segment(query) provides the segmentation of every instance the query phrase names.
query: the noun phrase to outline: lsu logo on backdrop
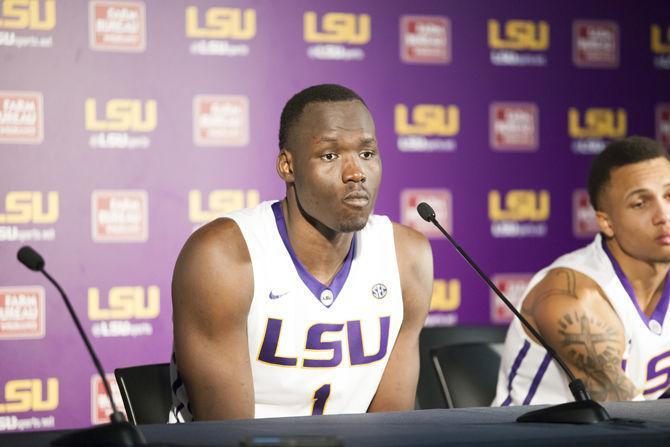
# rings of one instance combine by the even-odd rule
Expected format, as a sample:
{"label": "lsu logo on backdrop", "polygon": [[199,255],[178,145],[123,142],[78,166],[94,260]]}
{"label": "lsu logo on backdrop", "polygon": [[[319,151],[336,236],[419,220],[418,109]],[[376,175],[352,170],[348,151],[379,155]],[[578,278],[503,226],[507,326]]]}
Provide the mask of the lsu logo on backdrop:
{"label": "lsu logo on backdrop", "polygon": [[[526,274],[516,273],[514,274],[497,274],[492,277],[492,281],[496,286],[515,307],[520,301],[532,277],[532,274]],[[514,318],[513,314],[495,293],[496,292],[490,291],[490,318],[492,323],[510,323]]]}
{"label": "lsu logo on backdrop", "polygon": [[577,108],[571,107],[568,111],[568,131],[569,135],[572,139],[572,148],[573,152],[581,154],[596,154],[601,152],[606,145],[609,139],[625,138],[627,131],[627,114],[624,108],[599,108],[595,107],[587,109],[581,113]]}
{"label": "lsu logo on backdrop", "polygon": [[146,22],[145,3],[141,1],[94,1],[89,1],[89,45],[90,49],[98,51],[125,52],[144,52],[146,48]]}
{"label": "lsu logo on backdrop", "polygon": [[104,111],[99,112],[98,100],[94,98],[87,98],[85,104],[85,128],[92,133],[89,138],[89,147],[94,148],[142,149],[150,146],[151,140],[146,134],[155,130],[157,126],[157,101],[152,99],[143,101],[139,99],[115,98],[104,102]]}
{"label": "lsu logo on backdrop", "polygon": [[397,145],[399,150],[405,152],[450,152],[457,149],[457,141],[453,138],[460,132],[460,109],[454,105],[445,106],[438,104],[418,104],[412,107],[410,111],[407,105],[401,103],[395,105],[394,116],[394,125],[397,138]]}
{"label": "lsu logo on backdrop", "polygon": [[433,288],[430,306],[430,311],[425,324],[427,326],[448,326],[458,324],[458,314],[455,312],[460,308],[461,300],[461,282],[457,279],[446,280],[442,279],[434,279]]}
{"label": "lsu logo on backdrop", "polygon": [[44,122],[43,97],[41,92],[19,91],[0,91],[0,143],[25,144],[41,144],[44,138]]}
{"label": "lsu logo on backdrop", "polygon": [[424,202],[429,203],[436,213],[436,218],[445,229],[451,234],[453,227],[452,196],[450,190],[446,189],[405,189],[401,192],[400,199],[401,223],[421,232],[429,238],[439,238],[443,237],[442,233],[431,223],[423,220],[418,213],[416,209],[419,203]]}
{"label": "lsu logo on backdrop", "polygon": [[604,68],[617,68],[619,64],[620,43],[619,42],[619,28],[617,23],[612,21],[588,21],[578,20],[573,23],[573,48],[572,53],[573,63],[579,67]]}
{"label": "lsu logo on backdrop", "polygon": [[49,48],[53,46],[53,35],[47,35],[43,33],[53,30],[56,24],[56,0],[3,0],[0,4],[0,47],[31,48]]}
{"label": "lsu logo on backdrop", "polygon": [[[112,408],[111,403],[105,389],[104,384],[99,374],[95,374],[91,376],[91,424],[96,425],[110,422],[110,416],[112,413]],[[126,415],[125,409],[120,404],[123,400],[114,374],[106,374],[106,378],[109,384],[114,401],[117,406],[117,410]]]}
{"label": "lsu logo on backdrop", "polygon": [[260,203],[260,196],[258,190],[254,189],[245,190],[243,189],[222,189],[210,191],[207,196],[207,205],[204,204],[201,190],[194,189],[190,191],[188,196],[189,212],[189,219],[191,223],[199,225],[213,220],[227,213],[240,209],[248,207],[254,207]]}
{"label": "lsu logo on backdrop", "polygon": [[490,51],[490,60],[493,65],[502,66],[545,66],[547,62],[546,52],[550,44],[550,25],[545,21],[537,21],[513,19],[504,22],[504,28],[499,20],[489,19],[487,24],[488,44]]}
{"label": "lsu logo on backdrop", "polygon": [[45,334],[45,291],[43,287],[39,286],[17,286],[15,287],[0,287],[0,340],[36,339],[43,338]]}
{"label": "lsu logo on backdrop", "polygon": [[[246,9],[223,7],[209,7],[203,14],[197,6],[188,6],[185,11],[186,31],[186,37],[190,39],[198,39],[192,41],[189,48],[191,54],[200,55],[235,56],[248,56],[250,52],[249,46],[242,42],[253,39],[257,32],[256,10],[250,8]],[[204,15],[204,21],[200,21]]]}
{"label": "lsu logo on backdrop", "polygon": [[248,97],[240,95],[196,95],[193,100],[193,141],[196,146],[246,146],[249,142],[249,102]]}
{"label": "lsu logo on backdrop", "polygon": [[92,202],[91,206],[92,212],[92,239],[96,242],[145,242],[148,238],[148,193],[143,190],[93,190],[91,198]]}
{"label": "lsu logo on backdrop", "polygon": [[665,148],[670,149],[670,103],[663,103],[657,105],[656,110],[656,133],[657,139]]}
{"label": "lsu logo on backdrop", "polygon": [[0,383],[0,427],[0,431],[20,431],[37,429],[52,428],[56,425],[54,415],[38,416],[33,415],[20,418],[16,415],[22,413],[49,412],[57,409],[59,405],[59,380],[53,376],[45,380],[40,378],[12,379]]}
{"label": "lsu logo on backdrop", "polygon": [[366,51],[361,47],[371,40],[371,20],[370,15],[338,12],[329,12],[319,16],[315,11],[306,11],[303,15],[303,36],[306,43],[311,44],[307,49],[307,55],[310,59],[350,61],[355,60],[364,60]]}
{"label": "lsu logo on backdrop", "polygon": [[573,220],[573,235],[578,238],[590,238],[599,232],[599,228],[594,210],[591,204],[587,190],[583,189],[578,189],[573,192],[572,198]]}
{"label": "lsu logo on backdrop", "polygon": [[118,337],[132,337],[153,335],[153,326],[149,321],[134,322],[130,320],[151,320],[157,318],[160,314],[160,290],[158,286],[153,285],[148,287],[138,286],[116,286],[109,289],[106,299],[101,299],[100,289],[96,287],[88,287],[88,316],[92,323],[92,333],[95,338]]}
{"label": "lsu logo on backdrop", "polygon": [[547,221],[550,215],[550,193],[546,190],[537,191],[533,190],[510,190],[504,196],[497,190],[490,190],[488,197],[488,212],[491,223],[491,233],[494,238],[544,237],[547,233]]}
{"label": "lsu logo on backdrop", "polygon": [[403,62],[410,63],[445,64],[451,63],[451,27],[450,18],[443,16],[415,16],[403,15],[400,20],[400,57]]}
{"label": "lsu logo on backdrop", "polygon": [[663,27],[657,24],[652,24],[650,32],[651,34],[651,50],[654,55],[654,66],[659,69],[670,70],[670,26]]}
{"label": "lsu logo on backdrop", "polygon": [[56,232],[53,226],[28,228],[23,225],[53,225],[59,220],[59,194],[56,190],[45,193],[38,191],[10,191],[5,194],[4,211],[0,208],[0,241],[55,241]]}
{"label": "lsu logo on backdrop", "polygon": [[525,152],[537,150],[539,137],[539,112],[537,106],[533,103],[523,103],[519,102],[509,103],[493,102],[489,108],[489,114],[490,144],[493,149],[504,151],[518,151]]}

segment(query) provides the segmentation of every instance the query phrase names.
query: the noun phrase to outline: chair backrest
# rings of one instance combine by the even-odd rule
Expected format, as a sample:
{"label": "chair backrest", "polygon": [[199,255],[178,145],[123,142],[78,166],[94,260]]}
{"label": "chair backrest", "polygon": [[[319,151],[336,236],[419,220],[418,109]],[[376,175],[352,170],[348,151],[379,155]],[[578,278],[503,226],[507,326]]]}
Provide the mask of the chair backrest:
{"label": "chair backrest", "polygon": [[128,419],[133,425],[159,423],[167,423],[172,401],[169,370],[169,363],[162,363],[120,368],[115,369],[115,375],[121,394]]}
{"label": "chair backrest", "polygon": [[434,369],[440,383],[442,392],[449,408],[476,407],[489,406],[495,397],[500,359],[503,343],[494,343],[481,342],[447,345],[430,350]]}

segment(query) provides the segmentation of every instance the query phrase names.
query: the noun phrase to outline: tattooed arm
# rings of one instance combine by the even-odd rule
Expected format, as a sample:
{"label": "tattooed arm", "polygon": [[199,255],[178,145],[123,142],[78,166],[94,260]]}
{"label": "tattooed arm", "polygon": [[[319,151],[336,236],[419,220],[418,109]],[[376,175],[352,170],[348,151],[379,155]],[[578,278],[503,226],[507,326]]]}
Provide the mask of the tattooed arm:
{"label": "tattooed arm", "polygon": [[621,366],[626,343],[623,325],[602,291],[592,279],[578,272],[564,268],[550,271],[545,278],[534,287],[524,302],[522,312],[545,338],[578,378],[582,379],[593,399],[599,401],[613,401],[630,400],[639,393],[633,384],[625,375]]}

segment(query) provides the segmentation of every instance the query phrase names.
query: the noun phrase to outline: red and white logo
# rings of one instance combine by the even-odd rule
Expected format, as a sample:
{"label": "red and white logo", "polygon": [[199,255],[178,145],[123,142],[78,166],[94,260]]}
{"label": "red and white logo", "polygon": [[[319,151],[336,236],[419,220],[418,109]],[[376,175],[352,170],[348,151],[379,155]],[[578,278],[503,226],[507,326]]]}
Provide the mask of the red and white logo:
{"label": "red and white logo", "polygon": [[507,151],[535,151],[538,147],[539,121],[539,114],[537,106],[532,103],[507,103],[495,102],[490,105],[489,111],[490,133],[490,144],[493,149]]}
{"label": "red and white logo", "polygon": [[617,23],[612,21],[575,21],[573,24],[573,61],[575,65],[582,67],[611,68],[615,68],[619,66],[619,28]]}
{"label": "red and white logo", "polygon": [[43,141],[44,124],[43,115],[43,98],[42,93],[38,92],[22,91],[0,91],[0,143],[38,144]]}
{"label": "red and white logo", "polygon": [[45,291],[43,287],[39,286],[29,286],[19,287],[0,287],[0,340],[31,339],[43,338],[45,334]]}
{"label": "red and white logo", "polygon": [[400,22],[400,56],[402,61],[410,63],[423,63],[446,64],[451,61],[451,28],[449,18],[442,16],[402,16]]}
{"label": "red and white logo", "polygon": [[657,139],[665,148],[670,149],[670,103],[665,103],[661,104],[658,104],[656,108],[656,133]]}
{"label": "red and white logo", "polygon": [[599,232],[599,228],[594,210],[591,204],[587,190],[583,189],[578,189],[573,192],[573,233],[575,237],[590,238]]}
{"label": "red and white logo", "polygon": [[[91,378],[91,423],[96,425],[110,422],[110,416],[112,413],[112,408],[111,403],[105,389],[103,382],[98,374],[94,374]],[[126,415],[120,391],[115,378],[114,374],[106,374],[106,378],[109,383],[114,401],[118,411]]]}
{"label": "red and white logo", "polygon": [[136,1],[89,1],[89,45],[92,50],[127,52],[144,52],[146,47],[146,18],[144,2]]}
{"label": "red and white logo", "polygon": [[401,216],[401,223],[421,232],[429,238],[438,238],[443,237],[442,233],[431,223],[423,220],[418,213],[416,209],[419,203],[424,202],[428,203],[434,209],[437,219],[447,232],[451,233],[453,220],[452,209],[452,199],[451,192],[447,189],[406,189],[401,192],[400,200]]}
{"label": "red and white logo", "polygon": [[[519,303],[532,277],[531,274],[500,274],[492,276],[492,281],[498,288],[508,299],[515,306]],[[513,314],[495,293],[491,290],[490,297],[491,321],[495,323],[510,323],[514,318]]]}
{"label": "red and white logo", "polygon": [[243,146],[249,143],[249,101],[246,96],[238,95],[197,95],[193,101],[193,134],[194,144],[198,146]]}
{"label": "red and white logo", "polygon": [[143,190],[97,190],[92,192],[92,239],[97,242],[142,242],[148,239],[148,193]]}

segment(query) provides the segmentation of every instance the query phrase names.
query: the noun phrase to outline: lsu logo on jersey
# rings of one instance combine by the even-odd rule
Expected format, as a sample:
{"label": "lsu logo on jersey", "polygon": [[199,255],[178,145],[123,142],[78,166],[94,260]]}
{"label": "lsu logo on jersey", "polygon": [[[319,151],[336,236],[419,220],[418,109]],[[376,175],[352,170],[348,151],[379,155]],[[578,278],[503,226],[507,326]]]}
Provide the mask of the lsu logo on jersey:
{"label": "lsu logo on jersey", "polygon": [[599,232],[599,227],[594,210],[591,204],[587,190],[583,189],[578,189],[573,192],[572,200],[573,218],[573,236],[580,238],[590,238]]}
{"label": "lsu logo on jersey", "polygon": [[59,217],[59,193],[56,191],[49,191],[46,195],[46,201],[44,192],[36,191],[11,191],[6,194],[4,212],[0,214],[0,224],[52,224],[57,222]]}
{"label": "lsu logo on jersey", "polygon": [[[109,422],[112,411],[111,403],[105,389],[104,384],[99,374],[95,374],[91,376],[91,423],[97,425]],[[117,404],[123,400],[114,374],[105,374],[106,378],[109,384],[114,401],[117,405],[117,410],[126,415],[125,409]]]}
{"label": "lsu logo on jersey", "polygon": [[654,64],[656,68],[661,69],[670,70],[670,26],[663,27],[657,24],[652,24],[650,32],[651,34],[651,50],[654,55]]}
{"label": "lsu logo on jersey", "polygon": [[15,30],[23,30],[46,31],[54,29],[56,22],[56,0],[3,0],[1,4],[0,15],[0,29]]}
{"label": "lsu logo on jersey", "polygon": [[0,143],[27,144],[38,144],[42,142],[44,138],[44,123],[43,96],[41,92],[23,91],[0,91]]}
{"label": "lsu logo on jersey", "polygon": [[619,55],[620,51],[619,34],[619,28],[617,23],[612,21],[590,21],[578,20],[573,23],[573,49],[572,53],[573,63],[577,66],[581,67],[604,68],[615,68],[619,66]]}
{"label": "lsu logo on jersey", "polygon": [[40,286],[18,286],[14,287],[0,287],[0,340],[37,339],[44,337],[45,333],[45,289]]}
{"label": "lsu logo on jersey", "polygon": [[612,139],[625,137],[627,132],[627,112],[622,108],[615,109],[609,108],[588,108],[581,114],[577,108],[571,107],[568,111],[568,130],[569,136],[573,138],[573,151],[577,153],[588,154],[595,154],[601,152],[604,148],[606,144],[605,139]]}
{"label": "lsu logo on jersey", "polygon": [[451,60],[451,23],[449,18],[444,16],[415,16],[403,15],[400,20],[401,41],[400,56],[403,63],[448,64]]}
{"label": "lsu logo on jersey", "polygon": [[206,208],[203,201],[202,192],[194,189],[190,191],[188,196],[189,210],[189,219],[191,223],[198,224],[205,223],[215,219],[227,213],[240,209],[248,207],[254,207],[260,203],[260,196],[258,190],[252,189],[247,190],[239,189],[222,189],[210,191],[207,196],[207,204]]}
{"label": "lsu logo on jersey", "polygon": [[419,203],[424,202],[428,203],[435,211],[436,217],[445,230],[451,233],[453,229],[452,195],[450,190],[446,189],[420,189],[405,189],[401,192],[400,199],[401,223],[423,233],[426,237],[433,238],[440,238],[444,237],[440,231],[433,224],[422,219],[416,209]]}
{"label": "lsu logo on jersey", "polygon": [[98,1],[94,0],[89,2],[89,46],[92,50],[120,52],[144,52],[146,47],[146,21],[145,4],[141,1]]}
{"label": "lsu logo on jersey", "polygon": [[498,190],[490,190],[488,197],[488,212],[491,223],[491,233],[494,238],[544,237],[547,232],[547,221],[550,214],[550,193],[545,190],[538,191],[532,190],[511,190],[506,193],[503,200],[501,194]]}
{"label": "lsu logo on jersey", "polygon": [[657,105],[656,110],[656,133],[657,139],[665,148],[670,149],[670,103],[663,103]]}
{"label": "lsu logo on jersey", "polygon": [[491,147],[496,150],[507,151],[533,151],[537,149],[539,137],[539,111],[536,105],[532,103],[505,103],[493,102],[489,108],[489,127],[490,131],[489,136]]}
{"label": "lsu logo on jersey", "polygon": [[395,130],[398,135],[448,136],[453,136],[459,133],[460,127],[460,112],[458,107],[454,105],[444,106],[437,104],[418,104],[413,107],[411,113],[411,120],[408,107],[404,104],[396,104],[395,109]]}
{"label": "lsu logo on jersey", "polygon": [[85,118],[86,130],[97,132],[97,131],[132,132],[150,132],[156,129],[157,125],[157,101],[152,99],[147,100],[118,98],[108,100],[104,104],[104,112],[100,119],[98,115],[98,106],[96,98],[87,98],[85,105]]}
{"label": "lsu logo on jersey", "polygon": [[116,286],[109,289],[106,302],[101,301],[99,288],[91,286],[88,290],[88,316],[91,321],[102,320],[154,319],[160,315],[160,291],[158,286],[150,286],[146,288],[141,286]]}
{"label": "lsu logo on jersey", "polygon": [[92,239],[97,242],[145,242],[148,237],[148,193],[143,190],[94,190],[91,195],[92,229]]}
{"label": "lsu logo on jersey", "polygon": [[59,404],[59,379],[52,377],[45,381],[39,378],[7,380],[4,385],[4,396],[0,396],[0,414],[9,413],[23,413],[33,411],[37,412],[44,411],[50,411],[56,409]]}
{"label": "lsu logo on jersey", "polygon": [[505,22],[503,33],[500,21],[493,19],[488,19],[488,44],[490,48],[495,49],[541,51],[549,49],[550,33],[549,24],[545,21],[534,22],[529,20],[509,20]]}
{"label": "lsu logo on jersey", "polygon": [[[308,57],[312,59],[337,60],[363,60],[366,55],[360,46],[367,44],[371,38],[371,20],[369,14],[360,14],[337,12],[328,12],[319,17],[315,11],[306,11],[303,15],[303,36],[305,43],[312,44],[307,51]],[[346,46],[354,44],[354,48]]]}
{"label": "lsu logo on jersey", "polygon": [[[519,303],[532,277],[531,274],[513,273],[515,274],[497,274],[492,277],[493,282],[506,298],[515,306]],[[490,314],[491,322],[499,324],[509,323],[514,320],[514,315],[497,295],[494,291],[490,291]]]}
{"label": "lsu logo on jersey", "polygon": [[238,8],[222,7],[211,7],[206,10],[204,14],[204,26],[200,25],[200,12],[198,6],[188,6],[185,11],[186,19],[186,37],[198,39],[220,39],[249,40],[255,37],[257,30],[256,11],[250,8],[242,10]]}

